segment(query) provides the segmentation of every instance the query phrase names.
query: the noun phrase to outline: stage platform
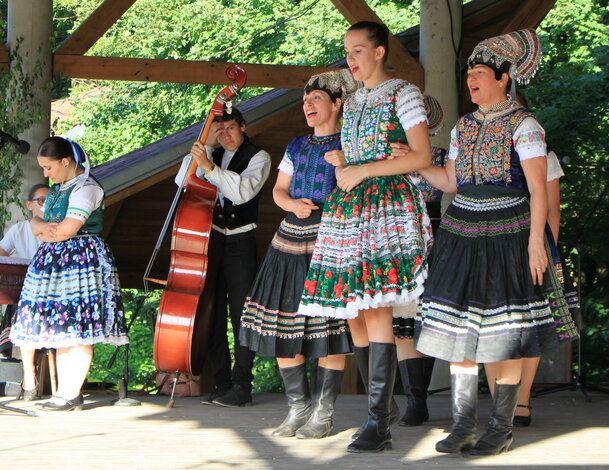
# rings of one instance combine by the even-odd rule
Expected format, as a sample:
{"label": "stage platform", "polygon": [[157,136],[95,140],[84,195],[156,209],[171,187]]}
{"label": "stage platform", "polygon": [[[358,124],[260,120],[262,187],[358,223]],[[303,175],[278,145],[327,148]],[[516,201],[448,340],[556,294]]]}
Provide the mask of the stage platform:
{"label": "stage platform", "polygon": [[[201,405],[201,398],[178,398],[174,408],[166,409],[167,396],[142,396],[142,407],[112,407],[113,394],[88,394],[85,399],[85,409],[80,412],[39,412],[37,417],[29,417],[0,410],[0,455],[4,468],[60,470],[81,469],[245,470],[356,469],[512,469],[609,469],[609,394],[591,393],[592,402],[585,402],[582,393],[575,390],[534,398],[533,425],[527,428],[516,428],[513,450],[499,456],[480,458],[438,454],[434,449],[435,442],[443,437],[450,426],[450,405],[447,391],[429,398],[431,421],[415,428],[392,426],[394,449],[377,454],[350,454],[345,451],[352,434],[363,421],[366,413],[366,398],[362,395],[343,395],[338,398],[334,431],[329,438],[318,440],[298,440],[294,438],[271,438],[271,430],[283,420],[287,409],[285,398],[282,394],[255,394],[253,406],[233,409]],[[482,394],[480,402],[479,427],[483,426],[489,410],[490,398]],[[18,402],[3,396],[0,403],[33,410],[35,402]],[[405,398],[397,396],[400,406],[405,406]]]}

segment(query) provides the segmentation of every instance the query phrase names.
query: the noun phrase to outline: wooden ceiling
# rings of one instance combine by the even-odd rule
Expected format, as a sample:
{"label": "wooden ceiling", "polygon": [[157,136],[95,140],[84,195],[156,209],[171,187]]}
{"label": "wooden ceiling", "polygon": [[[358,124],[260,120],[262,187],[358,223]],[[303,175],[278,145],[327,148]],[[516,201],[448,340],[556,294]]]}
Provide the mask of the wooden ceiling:
{"label": "wooden ceiling", "polygon": [[[73,78],[217,84],[225,85],[225,70],[230,64],[222,63],[142,58],[94,57],[84,55],[95,43],[128,9],[137,0],[105,0],[100,5],[53,54],[53,74]],[[161,169],[150,170],[131,185],[107,194],[104,235],[116,255],[123,287],[142,288],[141,278],[153,249],[176,188],[173,179],[179,166],[174,163]],[[475,0],[463,6],[462,43],[460,63],[464,64],[473,47],[482,39],[518,29],[537,27],[554,4],[556,0]],[[248,132],[254,143],[267,150],[272,156],[273,169],[277,166],[289,141],[294,137],[309,132],[298,103],[283,107],[248,128]],[[242,64],[248,75],[248,86],[279,88],[302,88],[310,76],[331,68],[258,64]],[[276,174],[273,170],[262,192],[258,237],[259,257],[263,256],[270,240],[284,214],[273,202],[271,193]],[[416,51],[410,52],[404,45],[407,41],[403,38],[392,38],[390,61],[392,76],[402,77],[423,88],[424,72],[416,58]],[[363,0],[330,0],[351,24],[361,20],[380,20]],[[169,259],[168,241],[162,248],[151,276],[162,279],[166,276]],[[6,46],[0,44],[0,71],[7,70],[9,52]],[[417,27],[411,29],[416,33]]]}

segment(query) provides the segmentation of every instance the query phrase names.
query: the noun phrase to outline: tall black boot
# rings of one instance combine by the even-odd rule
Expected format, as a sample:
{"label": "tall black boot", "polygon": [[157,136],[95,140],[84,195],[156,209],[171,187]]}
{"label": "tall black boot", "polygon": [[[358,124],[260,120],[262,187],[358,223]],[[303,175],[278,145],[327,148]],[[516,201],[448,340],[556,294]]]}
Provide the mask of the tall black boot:
{"label": "tall black boot", "polygon": [[328,436],[332,430],[333,426],[332,417],[334,410],[334,404],[339,393],[344,372],[344,370],[337,370],[329,369],[318,366],[318,371],[314,397],[314,409],[307,422],[295,432],[296,437],[300,439],[318,439]]}
{"label": "tall black boot", "polygon": [[369,348],[369,372],[368,419],[361,430],[360,434],[348,447],[348,452],[378,452],[392,447],[392,441],[389,429],[389,418],[397,365],[396,346],[392,343],[375,343],[371,342]]}
{"label": "tall black boot", "polygon": [[494,455],[508,451],[513,441],[513,418],[518,398],[520,384],[513,385],[496,383],[494,392],[493,403],[493,407],[490,419],[483,434],[478,440],[473,448],[469,450],[469,455]]}
{"label": "tall black boot", "polygon": [[399,422],[399,426],[415,426],[421,424],[429,419],[429,415],[427,405],[427,393],[435,359],[430,357],[416,358],[399,361],[398,365],[402,379],[403,386],[408,399],[408,405],[405,413]]}
{"label": "tall black boot", "polygon": [[475,444],[476,422],[476,417],[478,397],[478,376],[470,374],[453,374],[451,377],[451,391],[453,422],[451,433],[444,439],[436,443],[436,451],[446,453],[455,453],[469,449]]}
{"label": "tall black boot", "polygon": [[277,437],[293,437],[298,429],[306,423],[312,411],[310,394],[305,364],[284,368],[279,368],[285,387],[285,391],[290,409],[287,416],[281,425],[272,432],[272,436]]}
{"label": "tall black boot", "polygon": [[[353,346],[353,350],[359,372],[363,382],[366,393],[368,394],[369,388],[369,347],[361,347]],[[399,417],[399,408],[395,398],[392,398],[389,421],[390,425],[396,422]],[[357,439],[363,429],[364,425],[352,435],[352,439]]]}

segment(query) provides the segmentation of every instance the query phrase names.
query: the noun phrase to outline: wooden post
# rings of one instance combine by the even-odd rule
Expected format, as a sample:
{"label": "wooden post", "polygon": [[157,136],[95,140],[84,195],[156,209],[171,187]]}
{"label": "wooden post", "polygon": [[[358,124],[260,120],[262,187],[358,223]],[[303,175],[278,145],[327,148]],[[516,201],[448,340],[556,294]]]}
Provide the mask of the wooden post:
{"label": "wooden post", "polygon": [[[31,72],[35,67],[37,59],[41,59],[44,72],[42,78],[33,88],[32,100],[40,105],[44,118],[22,133],[19,138],[28,142],[31,146],[29,154],[24,155],[21,163],[24,176],[21,189],[22,199],[25,200],[28,189],[34,184],[44,182],[44,177],[35,157],[39,145],[50,133],[50,98],[52,71],[51,47],[50,42],[53,30],[52,15],[52,0],[9,0],[8,4],[7,39],[9,53],[13,53],[17,40],[21,40],[19,50],[23,60],[24,72]],[[13,207],[11,224],[24,219],[22,208]],[[25,103],[15,103],[16,107]]]}

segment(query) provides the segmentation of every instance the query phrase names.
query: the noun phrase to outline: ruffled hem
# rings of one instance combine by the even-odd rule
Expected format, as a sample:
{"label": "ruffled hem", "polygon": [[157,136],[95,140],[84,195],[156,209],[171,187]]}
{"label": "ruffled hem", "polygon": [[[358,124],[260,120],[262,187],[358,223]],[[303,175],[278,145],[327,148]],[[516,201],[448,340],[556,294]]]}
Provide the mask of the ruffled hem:
{"label": "ruffled hem", "polygon": [[121,346],[129,343],[130,341],[127,336],[121,336],[119,337],[113,336],[111,337],[77,338],[66,338],[56,341],[38,341],[34,342],[27,340],[22,340],[11,338],[11,342],[16,346],[21,347],[25,347],[31,349],[40,349],[45,348],[49,349],[66,348],[84,345],[107,344],[115,346]]}
{"label": "ruffled hem", "polygon": [[427,276],[427,272],[423,272],[417,279],[417,286],[415,289],[398,294],[394,292],[384,294],[380,292],[373,296],[366,294],[362,297],[359,296],[353,301],[348,302],[344,307],[333,307],[314,302],[305,304],[300,304],[298,313],[306,316],[317,317],[321,316],[340,319],[351,319],[355,318],[359,315],[359,311],[383,307],[394,307],[393,317],[398,318],[410,318],[411,305],[418,305],[419,299],[423,292],[424,288],[423,284]]}

